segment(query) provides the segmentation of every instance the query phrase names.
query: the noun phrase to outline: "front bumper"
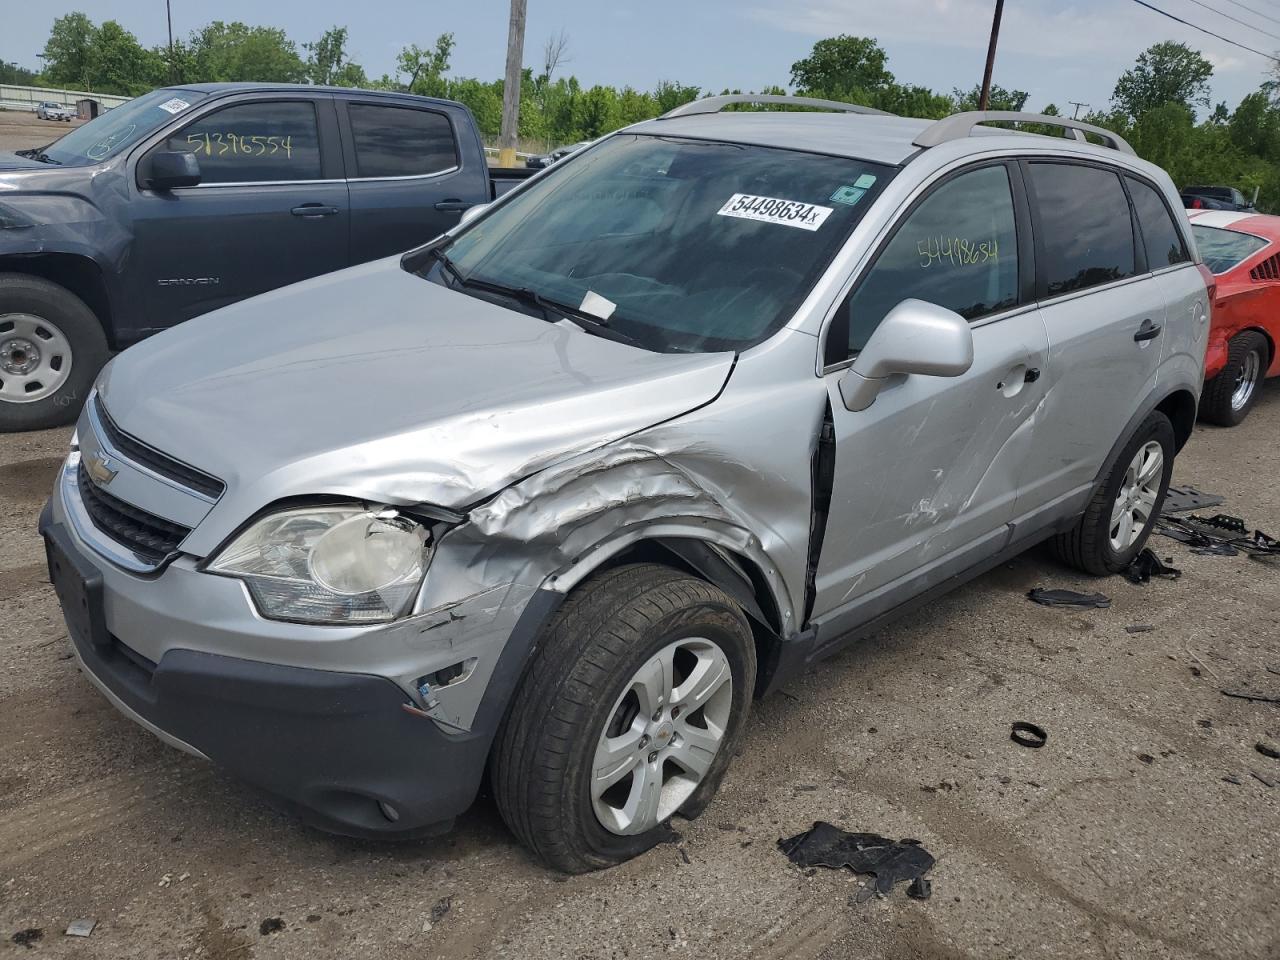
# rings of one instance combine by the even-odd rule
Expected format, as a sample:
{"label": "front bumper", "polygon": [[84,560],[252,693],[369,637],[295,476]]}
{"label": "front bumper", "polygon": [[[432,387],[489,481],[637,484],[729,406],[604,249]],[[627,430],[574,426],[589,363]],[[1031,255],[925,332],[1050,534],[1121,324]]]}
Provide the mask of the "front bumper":
{"label": "front bumper", "polygon": [[[88,675],[117,707],[173,745],[209,759],[280,800],[320,829],[355,836],[418,836],[444,830],[475,799],[502,704],[494,702],[469,732],[448,733],[420,714],[404,709],[413,702],[403,689],[386,677],[261,662],[170,645],[154,663],[110,632],[104,611],[109,602],[100,566],[46,506],[39,527],[50,547],[51,572],[78,659]],[[510,677],[491,692],[509,692]]]}

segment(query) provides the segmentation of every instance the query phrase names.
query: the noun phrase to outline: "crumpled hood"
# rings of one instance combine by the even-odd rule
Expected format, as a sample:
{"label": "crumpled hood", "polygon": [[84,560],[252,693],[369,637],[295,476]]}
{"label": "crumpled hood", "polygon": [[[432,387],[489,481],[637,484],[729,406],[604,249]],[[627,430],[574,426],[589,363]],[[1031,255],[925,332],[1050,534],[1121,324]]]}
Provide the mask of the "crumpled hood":
{"label": "crumpled hood", "polygon": [[405,272],[394,257],[287,287],[197,318],[127,350],[110,363],[98,381],[101,398],[119,428],[159,450],[223,479],[229,490],[215,511],[251,512],[285,496],[331,493],[402,503],[421,502],[447,507],[466,506],[566,456],[606,443],[706,404],[720,392],[733,366],[733,354],[659,354],[594,336],[566,323],[554,324],[444,288]]}

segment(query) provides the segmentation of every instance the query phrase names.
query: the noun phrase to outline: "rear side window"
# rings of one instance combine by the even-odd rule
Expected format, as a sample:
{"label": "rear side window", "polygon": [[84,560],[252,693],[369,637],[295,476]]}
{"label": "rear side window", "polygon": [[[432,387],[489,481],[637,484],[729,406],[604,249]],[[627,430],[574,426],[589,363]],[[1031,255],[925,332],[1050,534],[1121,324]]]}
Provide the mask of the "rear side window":
{"label": "rear side window", "polygon": [[[860,351],[888,312],[905,299],[914,298],[952,309],[970,321],[1017,304],[1018,298],[1018,266],[1015,217],[1007,169],[1000,164],[961,174],[937,187],[905,219],[840,310],[836,323],[847,326],[849,353]],[[829,351],[828,360],[840,360]]]}
{"label": "rear side window", "polygon": [[1177,227],[1167,206],[1157,190],[1145,182],[1132,178],[1126,178],[1141,229],[1149,270],[1155,270],[1189,261],[1190,256],[1181,233]]}
{"label": "rear side window", "polygon": [[1033,162],[1028,165],[1029,188],[1039,214],[1037,237],[1038,266],[1042,275],[1041,294],[1052,297],[1129,277],[1136,273],[1134,237],[1128,203],[1118,175],[1113,171],[1075,164]]}
{"label": "rear side window", "polygon": [[444,114],[416,109],[353,103],[347,106],[353,136],[358,177],[367,178],[427,175],[446,171],[459,165],[451,123]]}
{"label": "rear side window", "polygon": [[199,160],[203,183],[259,182],[321,179],[319,136],[314,104],[309,101],[290,101],[270,102],[256,101],[227,107],[201,117],[168,138],[163,149],[193,151]]}
{"label": "rear side window", "polygon": [[1268,241],[1255,236],[1234,231],[1210,227],[1193,222],[1192,229],[1200,254],[1206,266],[1216,275],[1225,273],[1266,246]]}

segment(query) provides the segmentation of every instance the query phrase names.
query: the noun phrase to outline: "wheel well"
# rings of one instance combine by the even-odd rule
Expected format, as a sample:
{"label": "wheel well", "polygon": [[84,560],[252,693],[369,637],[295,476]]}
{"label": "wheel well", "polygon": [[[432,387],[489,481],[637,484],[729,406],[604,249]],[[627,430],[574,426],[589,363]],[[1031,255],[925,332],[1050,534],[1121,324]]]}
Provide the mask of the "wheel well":
{"label": "wheel well", "polygon": [[1171,422],[1174,430],[1177,450],[1181,451],[1192,434],[1196,417],[1196,402],[1194,396],[1189,391],[1181,390],[1169,395],[1157,404],[1155,409],[1165,414]]}
{"label": "wheel well", "polygon": [[1246,330],[1260,334],[1264,339],[1267,345],[1268,350],[1267,365],[1268,370],[1274,361],[1276,356],[1276,346],[1272,337],[1268,331],[1258,327],[1251,327],[1237,332],[1238,335]]}
{"label": "wheel well", "polygon": [[97,264],[89,258],[74,254],[48,253],[46,254],[20,255],[0,257],[0,271],[37,276],[63,287],[81,299],[97,317],[112,348],[116,347],[109,295],[101,270]]}

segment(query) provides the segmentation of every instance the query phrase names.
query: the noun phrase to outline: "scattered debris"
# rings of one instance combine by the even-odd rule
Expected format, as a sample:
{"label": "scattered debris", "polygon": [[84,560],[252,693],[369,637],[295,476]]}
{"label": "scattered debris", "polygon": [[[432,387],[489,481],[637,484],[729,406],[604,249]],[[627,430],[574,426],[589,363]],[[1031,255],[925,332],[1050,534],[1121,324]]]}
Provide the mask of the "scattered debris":
{"label": "scattered debris", "polygon": [[1245,691],[1234,691],[1223,689],[1221,693],[1229,697],[1258,702],[1276,703],[1280,704],[1280,696],[1272,695],[1257,694]]}
{"label": "scattered debris", "polygon": [[1124,627],[1126,633],[1133,634],[1152,632],[1156,629],[1154,625],[1146,624],[1134,624]]}
{"label": "scattered debris", "polygon": [[89,937],[96,926],[97,920],[89,918],[84,918],[73,921],[67,928],[64,935],[78,937]]}
{"label": "scattered debris", "polygon": [[1280,785],[1277,781],[1262,774],[1250,767],[1250,772],[1253,777],[1269,788],[1275,788]]}
{"label": "scattered debris", "polygon": [[691,866],[692,862],[686,850],[683,846],[679,846],[678,851],[684,864]]}
{"label": "scattered debris", "polygon": [[1225,502],[1225,497],[1200,491],[1191,486],[1179,487],[1170,486],[1167,491],[1166,498],[1161,508],[1161,516],[1179,513],[1185,513],[1218,506]]}
{"label": "scattered debris", "polygon": [[1148,754],[1143,753],[1138,755],[1137,759],[1145,764],[1149,765],[1154,763],[1154,757]]}
{"label": "scattered debris", "polygon": [[14,933],[11,939],[13,943],[31,949],[33,948],[35,943],[42,939],[44,931],[40,928],[29,928]]}
{"label": "scattered debris", "polygon": [[931,895],[931,881],[923,876],[918,876],[912,881],[907,890],[907,896],[913,899],[920,900],[927,900]]}
{"label": "scattered debris", "polygon": [[1212,727],[1212,721],[1208,719],[1198,719],[1196,722],[1199,727],[1207,729]]}
{"label": "scattered debris", "polygon": [[1271,744],[1264,742],[1258,742],[1255,746],[1257,752],[1269,758],[1280,760],[1280,749]]}
{"label": "scattered debris", "polygon": [[309,914],[306,918],[306,922],[311,923],[317,922],[322,919],[321,915],[317,914]]}
{"label": "scattered debris", "polygon": [[1221,779],[1225,782],[1236,786],[1242,785],[1242,780],[1237,775],[1232,774],[1228,775],[1224,775]]}
{"label": "scattered debris", "polygon": [[1124,571],[1125,578],[1130,582],[1136,584],[1146,584],[1153,577],[1176,580],[1182,575],[1180,570],[1168,565],[1159,558],[1151,548],[1145,547]]}
{"label": "scattered debris", "polygon": [[452,896],[447,896],[439,899],[433,906],[428,917],[423,924],[422,932],[427,933],[448,914],[452,906]]}
{"label": "scattered debris", "polygon": [[278,917],[264,919],[261,923],[259,929],[260,935],[267,936],[284,930],[286,925],[282,918]]}
{"label": "scattered debris", "polygon": [[1100,593],[1087,594],[1065,589],[1054,589],[1034,588],[1028,592],[1027,596],[1034,602],[1046,606],[1059,606],[1083,608],[1108,608],[1111,604],[1111,599]]}
{"label": "scattered debris", "polygon": [[928,896],[928,886],[915,886],[933,866],[936,860],[917,840],[907,839],[897,841],[872,833],[851,833],[829,823],[818,821],[806,832],[778,841],[779,848],[793,864],[803,867],[825,866],[838,869],[846,866],[855,873],[873,875],[875,879],[875,894],[887,897],[899,881],[910,881],[922,900]]}
{"label": "scattered debris", "polygon": [[165,888],[171,885],[173,878],[171,874],[165,873],[160,879],[157,885],[162,888]]}
{"label": "scattered debris", "polygon": [[[1255,559],[1280,555],[1280,542],[1256,528],[1250,536],[1245,520],[1222,513],[1209,517],[1194,515],[1185,517],[1160,516],[1155,526],[1155,532],[1191,546],[1193,554],[1205,555],[1234,556],[1243,551]],[[1224,531],[1226,536],[1212,531]]]}
{"label": "scattered debris", "polygon": [[1010,739],[1021,746],[1036,749],[1043,747],[1047,742],[1047,733],[1042,727],[1029,722],[1019,721],[1012,724]]}

